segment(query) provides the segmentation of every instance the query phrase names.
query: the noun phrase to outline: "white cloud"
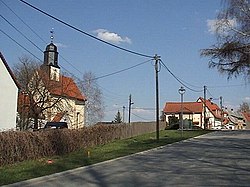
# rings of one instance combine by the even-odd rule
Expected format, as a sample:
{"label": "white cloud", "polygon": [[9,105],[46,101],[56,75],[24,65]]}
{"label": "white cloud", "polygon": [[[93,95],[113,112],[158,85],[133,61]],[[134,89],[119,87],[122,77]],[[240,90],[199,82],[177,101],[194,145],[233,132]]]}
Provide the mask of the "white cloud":
{"label": "white cloud", "polygon": [[68,46],[64,44],[60,43],[55,43],[56,46],[62,48],[67,48]]}
{"label": "white cloud", "polygon": [[246,102],[247,101],[250,101],[250,97],[245,97]]}
{"label": "white cloud", "polygon": [[236,23],[237,24],[235,19],[214,19],[212,20],[208,19],[207,21],[207,25],[209,33],[214,34],[220,34],[227,35],[230,30],[235,27],[236,27]]}
{"label": "white cloud", "polygon": [[94,31],[95,35],[96,33],[98,38],[103,40],[109,42],[117,44],[123,43],[127,43],[131,44],[132,43],[131,39],[125,36],[126,37],[123,37],[117,34],[118,33],[111,32],[107,30],[103,29],[98,29]]}
{"label": "white cloud", "polygon": [[132,111],[133,113],[145,115],[154,113],[154,111],[141,108],[133,108]]}

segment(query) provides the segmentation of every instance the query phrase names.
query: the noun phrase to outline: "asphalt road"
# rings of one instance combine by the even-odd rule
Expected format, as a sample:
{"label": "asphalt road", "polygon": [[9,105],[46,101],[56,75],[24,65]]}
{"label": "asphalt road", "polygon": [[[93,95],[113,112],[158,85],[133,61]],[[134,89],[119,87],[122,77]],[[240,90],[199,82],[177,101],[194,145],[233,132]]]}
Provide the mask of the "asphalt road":
{"label": "asphalt road", "polygon": [[73,170],[34,179],[10,185],[8,186],[35,186],[39,187],[44,186],[48,187],[53,186],[84,186],[95,187],[99,186],[103,187],[116,186],[120,187],[139,186],[148,186],[152,187],[157,186],[226,186],[250,186],[250,131],[222,131],[208,134],[192,139],[184,141],[145,152],[111,161],[101,163],[96,165],[80,168]]}

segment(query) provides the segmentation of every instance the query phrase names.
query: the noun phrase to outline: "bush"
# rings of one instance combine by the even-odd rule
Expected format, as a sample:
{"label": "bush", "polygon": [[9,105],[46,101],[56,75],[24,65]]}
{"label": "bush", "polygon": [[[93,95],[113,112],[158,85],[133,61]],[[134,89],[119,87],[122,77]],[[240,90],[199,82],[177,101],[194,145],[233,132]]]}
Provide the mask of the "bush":
{"label": "bush", "polygon": [[[104,125],[96,125],[91,127],[87,127],[80,129],[76,129],[72,130],[68,129],[53,129],[49,130],[32,132],[24,131],[16,131],[0,132],[0,166],[11,164],[22,161],[27,160],[35,159],[57,155],[61,155],[69,153],[80,149],[102,144],[105,144],[112,141],[116,139],[122,139],[131,137],[146,133],[155,131],[155,123],[134,123],[130,124]],[[164,129],[165,126],[163,122],[160,125],[160,129]]]}

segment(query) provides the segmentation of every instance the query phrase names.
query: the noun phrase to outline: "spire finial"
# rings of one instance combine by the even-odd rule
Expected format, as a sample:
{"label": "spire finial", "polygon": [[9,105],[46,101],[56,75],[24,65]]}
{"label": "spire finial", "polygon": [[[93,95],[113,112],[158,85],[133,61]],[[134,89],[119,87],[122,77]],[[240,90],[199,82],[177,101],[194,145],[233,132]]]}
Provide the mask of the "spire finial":
{"label": "spire finial", "polygon": [[54,28],[52,28],[50,32],[51,33],[50,40],[51,38],[51,43],[53,43],[54,35]]}

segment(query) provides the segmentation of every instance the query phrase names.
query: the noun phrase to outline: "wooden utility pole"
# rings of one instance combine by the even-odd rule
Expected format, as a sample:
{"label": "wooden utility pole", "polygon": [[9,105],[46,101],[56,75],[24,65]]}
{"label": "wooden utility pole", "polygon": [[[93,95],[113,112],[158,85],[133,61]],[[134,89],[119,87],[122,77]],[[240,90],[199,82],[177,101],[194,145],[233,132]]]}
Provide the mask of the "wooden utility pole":
{"label": "wooden utility pole", "polygon": [[204,114],[203,113],[204,117],[203,115],[204,118],[204,129],[206,129],[206,94],[207,88],[208,87],[204,86],[204,112],[203,110]]}
{"label": "wooden utility pole", "polygon": [[124,124],[125,122],[125,106],[123,106],[123,120],[122,120]]}
{"label": "wooden utility pole", "polygon": [[221,128],[223,124],[223,115],[224,117],[223,111],[222,98],[222,96],[220,96],[220,101],[221,115]]}
{"label": "wooden utility pole", "polygon": [[128,119],[129,117],[128,122],[130,125],[131,115],[131,108],[132,104],[135,104],[132,102],[131,93],[129,96],[129,115]]}
{"label": "wooden utility pole", "polygon": [[155,63],[155,71],[156,87],[156,138],[158,142],[159,140],[159,94],[158,81],[159,65],[159,58],[161,57],[156,54],[154,57]]}

